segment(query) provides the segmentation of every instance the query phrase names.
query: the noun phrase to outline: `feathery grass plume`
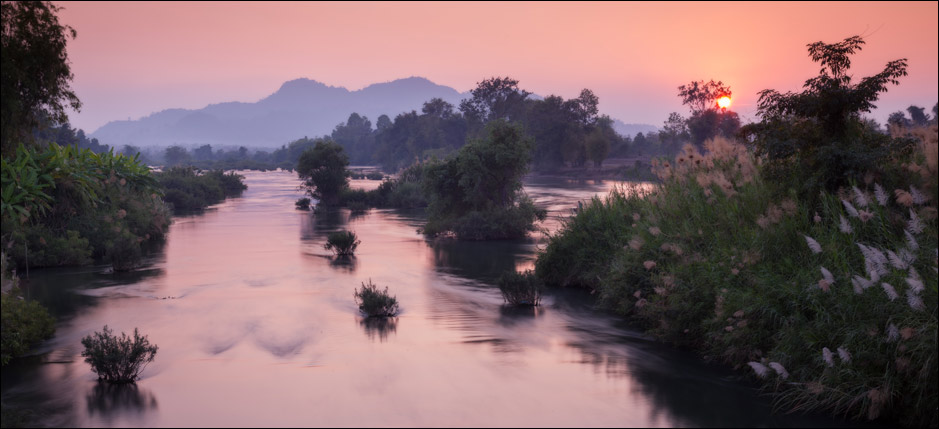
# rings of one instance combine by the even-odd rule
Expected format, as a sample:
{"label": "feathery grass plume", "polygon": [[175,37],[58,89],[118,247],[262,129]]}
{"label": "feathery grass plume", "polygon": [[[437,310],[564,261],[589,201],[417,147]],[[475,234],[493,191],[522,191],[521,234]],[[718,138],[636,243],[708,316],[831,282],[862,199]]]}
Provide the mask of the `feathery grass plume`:
{"label": "feathery grass plume", "polygon": [[894,287],[888,283],[884,282],[881,283],[881,284],[890,301],[894,301],[898,296],[898,295]]}
{"label": "feathery grass plume", "polygon": [[806,241],[808,246],[814,254],[822,253],[822,249],[820,245],[817,241],[810,237],[806,235],[803,235]]}
{"label": "feathery grass plume", "polygon": [[912,290],[916,293],[921,293],[924,289],[924,285],[921,279],[918,274],[913,267],[910,267],[909,272],[909,277],[905,279],[908,284]]}
{"label": "feathery grass plume", "polygon": [[875,189],[874,193],[875,197],[879,205],[884,206],[888,203],[889,199],[889,195],[885,191],[879,184],[874,184]]}
{"label": "feathery grass plume", "polygon": [[900,189],[895,189],[894,193],[896,197],[897,202],[902,205],[908,207],[912,206],[913,202],[913,198],[911,194],[904,190]]}
{"label": "feathery grass plume", "polygon": [[657,236],[661,234],[661,231],[659,227],[654,226],[649,228],[648,227],[648,231],[654,236]]}
{"label": "feathery grass plume", "polygon": [[833,367],[834,365],[834,361],[832,352],[827,347],[823,347],[822,352],[823,358],[828,367]]}
{"label": "feathery grass plume", "polygon": [[840,220],[839,229],[842,233],[849,234],[853,232],[853,230],[850,224],[847,220],[847,219],[842,216],[844,215],[840,215]]}
{"label": "feathery grass plume", "polygon": [[841,200],[849,216],[857,218],[859,214],[855,207],[849,202],[845,200]]}
{"label": "feathery grass plume", "polygon": [[908,247],[910,251],[914,252],[918,250],[919,249],[919,245],[915,238],[909,231],[905,229],[904,232],[907,244],[907,248]]}
{"label": "feathery grass plume", "polygon": [[858,275],[854,275],[852,280],[856,282],[860,286],[862,290],[865,290],[873,285],[872,281]]}
{"label": "feathery grass plume", "polygon": [[758,362],[752,361],[747,363],[760,378],[765,378],[768,372],[768,368],[764,365]]}
{"label": "feathery grass plume", "polygon": [[887,327],[887,342],[894,342],[898,340],[900,336],[899,330],[897,326],[891,323]]}
{"label": "feathery grass plume", "polygon": [[839,347],[837,350],[839,356],[843,362],[847,363],[851,362],[851,354],[843,347]]}
{"label": "feathery grass plume", "polygon": [[772,368],[777,372],[782,379],[787,379],[789,375],[788,371],[779,363],[777,362],[770,362],[769,365]]}
{"label": "feathery grass plume", "polygon": [[922,205],[927,202],[929,198],[927,197],[915,187],[911,185],[910,188],[910,194],[914,203],[918,205]]}
{"label": "feathery grass plume", "polygon": [[635,237],[629,241],[629,247],[634,250],[640,250],[644,244],[644,241],[641,236],[637,236]]}
{"label": "feathery grass plume", "polygon": [[906,248],[903,248],[898,251],[898,256],[901,261],[907,266],[911,266],[915,260],[915,255]]}
{"label": "feathery grass plume", "polygon": [[855,186],[854,185],[853,189],[855,196],[854,200],[858,205],[862,207],[866,207],[869,205],[869,201],[865,193]]}
{"label": "feathery grass plume", "polygon": [[897,255],[897,254],[890,250],[887,250],[887,255],[890,263],[894,268],[903,270],[907,268],[906,262]]}
{"label": "feathery grass plume", "polygon": [[820,270],[825,280],[832,284],[834,283],[834,279],[832,273],[823,266],[822,267],[821,265]]}
{"label": "feathery grass plume", "polygon": [[867,246],[860,243],[856,243],[865,258],[865,266],[868,271],[873,271],[877,273],[878,277],[889,273],[886,267],[888,264],[887,258],[882,251],[871,246]]}
{"label": "feathery grass plume", "polygon": [[907,291],[907,300],[910,307],[915,310],[920,311],[924,310],[925,308],[924,304],[921,297],[911,289]]}
{"label": "feathery grass plume", "polygon": [[648,260],[643,263],[643,265],[646,270],[650,270],[656,266],[656,262],[654,261]]}
{"label": "feathery grass plume", "polygon": [[924,226],[920,219],[912,209],[909,210],[910,216],[910,220],[908,221],[907,228],[911,233],[918,234],[923,232]]}
{"label": "feathery grass plume", "polygon": [[862,222],[865,223],[874,217],[874,213],[866,210],[860,210],[859,213],[859,217]]}
{"label": "feathery grass plume", "polygon": [[819,223],[821,222],[821,218],[817,212],[816,212],[813,217],[813,218],[814,223]]}

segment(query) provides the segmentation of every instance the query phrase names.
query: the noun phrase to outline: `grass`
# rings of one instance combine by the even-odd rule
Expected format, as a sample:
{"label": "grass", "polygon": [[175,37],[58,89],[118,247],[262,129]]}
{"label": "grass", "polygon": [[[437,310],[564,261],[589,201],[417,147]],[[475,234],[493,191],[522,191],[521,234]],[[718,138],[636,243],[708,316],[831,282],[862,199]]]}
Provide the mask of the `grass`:
{"label": "grass", "polygon": [[361,312],[368,317],[395,317],[400,311],[396,297],[390,295],[386,286],[383,292],[369,279],[367,283],[363,282],[361,290],[357,289],[354,293],[355,300]]}
{"label": "grass", "polygon": [[512,272],[506,273],[499,278],[499,287],[505,302],[517,306],[539,306],[542,296],[542,284],[533,271],[529,270],[522,273]]}
{"label": "grass", "polygon": [[357,247],[361,242],[357,237],[355,233],[351,231],[337,231],[329,234],[327,238],[327,243],[323,246],[327,250],[331,250],[339,256],[349,256],[353,255]]}
{"label": "grass", "polygon": [[893,171],[905,171],[904,175],[886,176],[814,198],[802,197],[787,187],[763,180],[761,168],[744,148],[724,140],[709,141],[706,156],[689,147],[673,161],[657,163],[656,170],[662,182],[653,193],[644,196],[627,189],[616,189],[605,200],[595,199],[585,205],[553,237],[536,263],[536,272],[548,285],[584,287],[597,292],[603,305],[635,320],[660,339],[696,350],[762,381],[780,409],[798,411],[818,409],[862,419],[884,417],[903,424],[937,426],[937,388],[937,219],[936,128],[925,138],[916,154]]}

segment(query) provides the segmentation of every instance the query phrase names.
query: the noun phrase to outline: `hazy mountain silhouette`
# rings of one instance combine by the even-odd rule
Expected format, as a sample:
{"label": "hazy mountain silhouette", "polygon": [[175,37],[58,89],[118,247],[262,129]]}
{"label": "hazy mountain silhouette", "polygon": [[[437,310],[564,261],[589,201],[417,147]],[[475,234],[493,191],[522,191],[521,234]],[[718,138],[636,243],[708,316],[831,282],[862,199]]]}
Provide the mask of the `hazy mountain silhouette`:
{"label": "hazy mountain silhouette", "polygon": [[[254,147],[276,147],[305,136],[313,137],[330,134],[337,124],[345,122],[351,113],[355,112],[368,117],[374,125],[380,115],[386,114],[393,120],[396,115],[413,110],[420,111],[423,103],[435,97],[440,98],[458,107],[461,100],[470,97],[470,93],[460,93],[452,88],[436,84],[423,77],[410,77],[389,82],[374,84],[357,91],[350,91],[345,88],[329,86],[313,80],[302,78],[286,82],[273,94],[254,103],[228,102],[209,105],[201,109],[167,109],[136,120],[122,120],[109,122],[89,135],[104,144],[119,148],[126,144],[141,146],[156,146],[208,144],[219,145],[242,145]],[[613,128],[624,135],[655,130],[654,126],[627,124],[617,120]]]}
{"label": "hazy mountain silhouette", "polygon": [[624,137],[626,136],[635,137],[635,135],[639,133],[648,134],[652,132],[658,131],[658,127],[647,124],[627,124],[618,119],[614,119],[612,126],[613,130]]}
{"label": "hazy mountain silhouette", "polygon": [[423,103],[437,96],[457,106],[469,94],[462,94],[450,87],[438,85],[422,77],[411,77],[384,83],[374,84],[357,91],[350,91],[342,87],[329,86],[313,80],[302,78],[286,82],[273,94],[255,103],[229,102],[209,105],[201,109],[167,109],[136,120],[112,121],[90,134],[102,143],[120,147],[126,144],[168,146],[174,144],[213,144],[263,146],[279,146],[304,136],[314,137],[329,134],[337,124],[345,121],[353,111],[366,116],[374,123],[381,114],[386,114],[393,119],[399,113],[421,109]]}

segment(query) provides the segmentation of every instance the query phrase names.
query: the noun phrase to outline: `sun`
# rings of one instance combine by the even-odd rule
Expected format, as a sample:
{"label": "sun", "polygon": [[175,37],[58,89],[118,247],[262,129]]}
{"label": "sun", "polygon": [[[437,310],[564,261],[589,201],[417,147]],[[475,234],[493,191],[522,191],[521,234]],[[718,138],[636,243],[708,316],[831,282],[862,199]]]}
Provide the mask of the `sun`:
{"label": "sun", "polygon": [[725,109],[729,107],[731,103],[731,100],[729,96],[723,96],[718,99],[717,103],[718,105],[721,109]]}

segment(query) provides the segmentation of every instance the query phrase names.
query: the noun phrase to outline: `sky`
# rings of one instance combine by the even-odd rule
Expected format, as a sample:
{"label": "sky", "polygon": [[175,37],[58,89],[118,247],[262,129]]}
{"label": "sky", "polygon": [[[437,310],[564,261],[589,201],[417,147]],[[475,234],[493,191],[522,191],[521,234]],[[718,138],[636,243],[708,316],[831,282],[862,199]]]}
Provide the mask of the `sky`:
{"label": "sky", "polygon": [[867,43],[853,58],[851,73],[858,79],[878,73],[890,61],[907,57],[909,74],[882,96],[871,116],[883,123],[889,114],[913,104],[930,109],[939,99],[939,2],[780,2],[758,3],[723,2],[523,3],[393,3],[67,2],[59,15],[60,23],[73,27],[78,35],[67,47],[74,77],[72,87],[83,103],[82,112],[69,114],[73,126],[91,132],[111,120],[136,119],[167,108],[202,108],[209,104],[230,101],[254,102],[276,91],[283,82],[302,77],[355,91],[371,84],[419,75],[464,93],[489,76],[508,76],[518,80],[521,88],[537,94],[575,98],[583,88],[590,88],[600,99],[600,112],[625,122],[661,125],[672,111],[688,115],[677,94],[677,86],[697,80],[720,80],[732,87],[735,109],[745,122],[754,120],[760,90],[796,91],[820,69],[808,56],[806,45],[820,40],[830,44],[860,34]]}

